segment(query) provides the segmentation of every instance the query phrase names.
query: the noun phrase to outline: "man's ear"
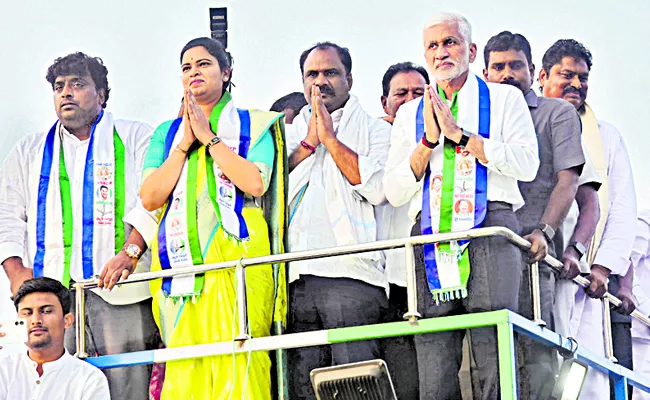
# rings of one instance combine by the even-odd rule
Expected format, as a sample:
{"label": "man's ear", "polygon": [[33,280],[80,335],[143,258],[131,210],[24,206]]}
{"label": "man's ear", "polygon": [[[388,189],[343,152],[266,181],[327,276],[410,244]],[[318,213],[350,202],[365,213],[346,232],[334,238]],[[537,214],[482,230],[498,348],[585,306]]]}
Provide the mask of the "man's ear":
{"label": "man's ear", "polygon": [[483,72],[484,79],[487,83],[488,79],[488,69],[486,68],[485,69],[484,67]]}
{"label": "man's ear", "polygon": [[347,77],[348,86],[348,90],[351,90],[353,83],[353,78],[351,73],[349,73]]}
{"label": "man's ear", "polygon": [[103,109],[106,100],[105,95],[105,89],[100,89],[98,92],[99,103],[100,107],[102,107]]}
{"label": "man's ear", "polygon": [[74,317],[72,313],[69,313],[64,316],[65,325],[65,329],[68,329],[73,325],[74,321]]}
{"label": "man's ear", "polygon": [[532,86],[534,82],[535,66],[532,62],[529,66],[529,73],[531,77],[531,86]]}
{"label": "man's ear", "polygon": [[540,68],[539,79],[540,86],[543,90],[544,85],[545,86],[547,79],[548,81],[548,76],[547,72],[543,67],[541,70]]}
{"label": "man's ear", "polygon": [[387,97],[382,95],[381,97],[381,101],[382,107],[385,113],[388,114],[387,105]]}
{"label": "man's ear", "polygon": [[477,54],[477,46],[475,43],[471,43],[469,46],[469,53],[470,51],[469,58],[469,62],[472,63],[475,61]]}

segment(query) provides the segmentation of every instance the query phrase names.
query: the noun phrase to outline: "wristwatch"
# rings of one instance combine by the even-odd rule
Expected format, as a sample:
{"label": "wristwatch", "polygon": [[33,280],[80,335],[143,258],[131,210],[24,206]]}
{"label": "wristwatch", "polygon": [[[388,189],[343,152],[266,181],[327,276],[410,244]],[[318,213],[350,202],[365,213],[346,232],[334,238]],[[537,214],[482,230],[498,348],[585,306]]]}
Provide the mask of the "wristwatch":
{"label": "wristwatch", "polygon": [[463,148],[466,147],[470,139],[472,134],[468,131],[464,129],[462,129],[462,136],[460,140],[459,141],[458,146],[463,147]]}
{"label": "wristwatch", "polygon": [[587,251],[587,250],[584,245],[577,241],[572,241],[569,245],[569,247],[574,247],[574,248],[578,254],[580,259],[582,258]]}
{"label": "wristwatch", "polygon": [[214,136],[206,146],[206,149],[209,151],[210,148],[215,145],[222,141],[221,140],[218,136]]}
{"label": "wristwatch", "polygon": [[137,260],[141,257],[142,249],[136,244],[127,244],[129,245],[125,245],[123,249],[127,256],[135,260]]}
{"label": "wristwatch", "polygon": [[555,235],[555,231],[550,225],[542,223],[540,223],[534,228],[540,230],[544,235],[545,236],[547,241],[550,243]]}

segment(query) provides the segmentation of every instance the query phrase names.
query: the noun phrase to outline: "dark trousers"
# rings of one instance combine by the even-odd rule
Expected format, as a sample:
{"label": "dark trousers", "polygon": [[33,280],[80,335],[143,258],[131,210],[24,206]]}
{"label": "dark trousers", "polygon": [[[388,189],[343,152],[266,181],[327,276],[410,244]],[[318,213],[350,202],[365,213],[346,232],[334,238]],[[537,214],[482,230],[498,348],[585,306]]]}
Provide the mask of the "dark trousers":
{"label": "dark trousers", "polygon": [[[552,391],[554,383],[553,377],[557,371],[557,360],[556,351],[551,347],[542,344],[525,335],[517,335],[517,347],[519,363],[519,397],[523,399],[548,399]],[[552,313],[553,309],[555,290],[555,276],[550,266],[539,262],[539,270],[541,317],[545,322],[548,329],[554,330]],[[529,319],[533,319],[531,283],[530,282],[530,265],[524,263],[519,296],[519,313]]]}
{"label": "dark trousers", "polygon": [[[472,239],[469,248],[471,270],[468,285],[468,298],[436,304],[433,300],[427,283],[422,246],[415,247],[416,276],[419,310],[423,317],[436,317],[506,309],[518,311],[518,298],[521,275],[521,251],[505,238],[497,237]],[[462,342],[466,331],[450,331],[441,333],[414,335],[418,361],[420,400],[457,400],[461,398],[461,393],[458,376],[462,359]],[[498,367],[498,354],[495,327],[473,329],[471,333],[471,348],[476,367],[471,372],[475,382],[474,399],[499,399],[500,393]],[[488,211],[482,227],[506,226],[519,235],[520,226],[511,206],[500,202],[490,202],[488,206]],[[419,235],[421,231],[419,219],[413,228],[412,235]]]}
{"label": "dark trousers", "polygon": [[[306,275],[301,275],[300,279],[290,284],[289,332],[294,333],[380,323],[383,314],[388,305],[385,289],[358,280],[345,278],[329,278]],[[381,358],[377,340],[368,340],[342,343],[325,346],[316,346],[293,349],[288,351],[290,399],[294,400],[301,399],[315,399],[315,394],[310,381],[310,373],[312,369]]]}
{"label": "dark trousers", "polygon": [[[618,364],[633,371],[632,339],[631,334],[631,317],[619,313],[614,309],[610,310],[612,323],[611,323],[614,357],[617,359]],[[611,275],[609,279],[608,290],[611,294],[616,295],[619,288],[619,276],[615,275]],[[615,399],[614,392],[614,382],[610,379],[610,389],[611,399]],[[628,397],[632,399],[632,386],[628,386]]]}
{"label": "dark trousers", "polygon": [[[152,315],[152,303],[151,299],[133,304],[123,305],[112,305],[106,302],[99,296],[89,290],[85,292],[86,342],[87,353],[91,356],[105,355],[147,350],[157,349],[159,341],[158,330]],[[112,399],[148,400],[152,365],[139,365],[135,366],[108,369],[102,370],[107,378]],[[74,353],[76,349],[76,332],[74,324],[65,334],[65,347],[70,353]],[[71,304],[75,304],[75,290],[71,290]],[[71,311],[76,314],[74,306]]]}
{"label": "dark trousers", "polygon": [[[387,364],[396,393],[399,400],[417,400],[419,397],[417,358],[413,336],[397,336],[399,337],[387,338],[379,340],[381,352]],[[403,316],[407,311],[407,293],[406,288],[391,283],[390,288],[390,295],[388,301],[388,307],[382,319],[382,322],[397,322],[404,321]]]}

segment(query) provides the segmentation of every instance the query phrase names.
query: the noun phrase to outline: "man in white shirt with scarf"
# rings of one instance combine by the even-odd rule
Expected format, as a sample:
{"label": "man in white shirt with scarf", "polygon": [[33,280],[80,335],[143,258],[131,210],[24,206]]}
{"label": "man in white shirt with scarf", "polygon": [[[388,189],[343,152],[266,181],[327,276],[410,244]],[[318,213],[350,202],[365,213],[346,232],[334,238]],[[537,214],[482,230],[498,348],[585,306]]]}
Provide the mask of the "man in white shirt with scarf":
{"label": "man in white shirt with scarf", "polygon": [[[471,26],[462,15],[441,13],[432,17],[424,28],[423,37],[426,62],[437,83],[426,90],[422,100],[404,104],[398,112],[393,127],[390,152],[384,182],[387,198],[396,208],[410,202],[409,216],[415,221],[411,235],[467,230],[475,227],[504,226],[519,234],[521,230],[514,211],[524,203],[516,181],[530,181],[535,178],[539,164],[537,140],[532,120],[522,93],[513,87],[485,82],[469,71],[469,64],[475,60],[477,49],[471,38]],[[419,310],[423,317],[431,317],[506,309],[517,311],[522,256],[520,250],[504,238],[492,237],[415,248],[416,272]],[[443,333],[415,335],[421,399],[461,399],[458,375],[462,359],[462,342],[465,331],[452,331]],[[500,397],[495,327],[471,330],[472,353],[477,367],[472,373],[478,381],[473,397],[483,399]],[[442,178],[442,185],[432,184]]]}
{"label": "man in white shirt with scarf", "polygon": [[[101,60],[81,53],[74,53],[58,59],[48,68],[46,79],[52,85],[55,110],[58,118],[46,134],[30,135],[19,142],[6,159],[0,177],[0,260],[9,279],[13,295],[25,280],[47,275],[69,288],[73,282],[100,276],[100,289],[86,292],[86,320],[87,352],[92,356],[150,349],[157,345],[157,331],[152,315],[148,283],[132,284],[110,291],[118,280],[125,278],[134,271],[148,271],[151,257],[142,251],[147,249],[141,234],[155,231],[156,227],[152,219],[137,207],[142,164],[152,131],[148,125],[133,121],[117,120],[105,109],[110,91],[107,78],[108,71]],[[112,397],[136,400],[148,398],[148,387],[151,368],[147,365],[106,370]],[[75,329],[68,329],[64,343],[69,352],[75,352]]]}
{"label": "man in white shirt with scarf", "polygon": [[[573,258],[582,259],[581,268],[592,284],[584,290],[575,286],[570,286],[573,291],[573,302],[567,301],[561,290],[556,295],[557,312],[555,319],[569,319],[569,332],[558,332],[573,336],[580,345],[597,354],[604,355],[603,324],[603,310],[600,298],[607,289],[607,283],[610,274],[622,277],[626,275],[635,235],[634,228],[637,219],[636,198],[631,166],[627,150],[620,132],[612,124],[596,119],[595,114],[586,102],[589,76],[592,64],[592,54],[580,43],[571,39],[563,39],[553,44],[544,54],[539,80],[545,97],[563,98],[573,104],[581,118],[583,140],[588,154],[602,182],[598,194],[600,214],[591,242],[582,243],[575,241],[566,244],[565,256],[571,252]],[[580,399],[604,399],[609,397],[608,376],[594,369],[590,369]],[[567,234],[565,238],[570,237],[573,230],[580,231],[582,223],[574,207],[565,221]],[[628,304],[635,304],[627,295],[623,300]],[[632,312],[633,306],[626,311]]]}
{"label": "man in white shirt with scarf", "polygon": [[[362,109],[356,97],[349,94],[352,85],[351,58],[348,50],[329,41],[314,45],[301,54],[300,60],[305,96],[309,103],[294,120],[287,132],[287,147],[289,156],[289,199],[290,203],[289,248],[290,252],[377,241],[377,226],[382,222],[375,219],[375,206],[385,202],[382,182],[383,168],[388,155],[390,124],[370,116]],[[381,251],[290,263],[290,285],[289,332],[300,332],[379,323],[387,303],[388,284],[384,271],[384,257]],[[291,399],[315,398],[309,375],[314,368],[380,358],[377,342],[373,340],[297,349],[289,352]]]}

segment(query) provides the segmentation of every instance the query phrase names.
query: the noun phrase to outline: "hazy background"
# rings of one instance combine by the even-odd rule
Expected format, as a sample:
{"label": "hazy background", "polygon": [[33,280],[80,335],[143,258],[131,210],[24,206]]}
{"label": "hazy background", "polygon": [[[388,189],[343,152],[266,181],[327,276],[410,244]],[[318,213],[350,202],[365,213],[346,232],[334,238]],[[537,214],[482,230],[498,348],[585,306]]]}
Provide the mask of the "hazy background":
{"label": "hazy background", "polygon": [[[542,53],[558,38],[574,38],[584,43],[594,55],[588,100],[599,118],[609,121],[620,129],[631,154],[640,209],[650,207],[649,190],[645,184],[650,176],[642,161],[650,144],[642,117],[648,115],[650,102],[650,80],[646,79],[650,56],[645,41],[650,35],[650,1],[630,0],[614,4],[603,1],[581,1],[493,2],[470,0],[460,2],[375,0],[371,1],[331,0],[325,2],[293,0],[271,1],[127,0],[37,0],[21,1],[3,0],[0,21],[1,78],[0,105],[0,162],[20,138],[32,133],[46,131],[56,119],[50,89],[44,78],[46,70],[55,58],[79,50],[103,59],[109,70],[109,85],[113,88],[107,108],[119,118],[141,120],[154,126],[176,115],[182,93],[180,82],[179,53],[185,43],[196,36],[210,36],[208,8],[228,6],[229,28],[229,48],[235,59],[233,79],[235,101],[241,106],[268,109],[277,98],[292,91],[302,91],[298,60],[301,52],[315,42],[329,40],[349,48],[353,59],[354,94],[359,96],[362,106],[372,114],[381,115],[381,79],[388,66],[396,62],[411,61],[424,65],[421,30],[428,16],[435,11],[453,11],[463,13],[473,25],[473,35],[481,53],[471,70],[479,74],[483,67],[482,48],[489,37],[505,29],[525,35],[531,42],[535,64],[541,66]],[[0,320],[8,308],[0,304]]]}

